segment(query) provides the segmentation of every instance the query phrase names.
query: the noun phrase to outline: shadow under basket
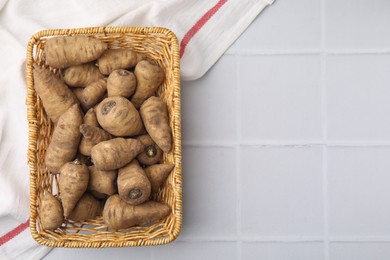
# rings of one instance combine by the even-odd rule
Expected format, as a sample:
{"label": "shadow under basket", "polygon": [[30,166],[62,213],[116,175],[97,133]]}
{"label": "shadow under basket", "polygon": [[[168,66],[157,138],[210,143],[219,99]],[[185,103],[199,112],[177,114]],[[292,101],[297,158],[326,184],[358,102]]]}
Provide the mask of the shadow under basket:
{"label": "shadow under basket", "polygon": [[[88,248],[143,246],[160,245],[170,243],[179,235],[182,225],[182,214],[181,133],[180,94],[180,77],[178,41],[175,35],[168,29],[157,27],[96,27],[92,28],[48,30],[41,31],[32,36],[27,48],[26,72],[27,84],[27,97],[26,101],[29,130],[28,163],[30,168],[30,228],[32,236],[38,243],[52,247],[71,247]],[[76,222],[65,220],[62,226],[55,230],[44,230],[40,221],[41,201],[44,194],[48,192],[58,196],[58,176],[50,174],[46,169],[44,160],[47,147],[50,142],[54,125],[48,118],[34,88],[33,71],[33,64],[45,65],[44,51],[46,40],[51,37],[63,35],[87,35],[101,40],[107,43],[110,49],[115,48],[129,48],[138,52],[146,54],[148,58],[155,60],[165,71],[165,81],[157,92],[166,104],[168,108],[170,124],[173,136],[173,144],[172,149],[169,153],[165,153],[163,159],[164,163],[174,163],[175,167],[164,185],[154,197],[153,200],[169,204],[173,212],[166,218],[150,225],[134,227],[117,231],[107,228],[101,217],[92,220]],[[58,70],[49,67],[55,74],[60,75]]]}

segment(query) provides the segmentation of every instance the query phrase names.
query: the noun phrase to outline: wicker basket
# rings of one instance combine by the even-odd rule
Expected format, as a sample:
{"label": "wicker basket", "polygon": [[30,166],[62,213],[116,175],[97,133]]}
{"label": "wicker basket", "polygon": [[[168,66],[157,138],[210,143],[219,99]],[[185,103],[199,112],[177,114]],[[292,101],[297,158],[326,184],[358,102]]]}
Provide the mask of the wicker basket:
{"label": "wicker basket", "polygon": [[[178,236],[182,226],[182,188],[181,165],[181,129],[180,96],[179,57],[178,42],[176,36],[168,29],[157,27],[96,27],[92,28],[47,30],[34,34],[28,44],[27,53],[27,106],[29,130],[28,162],[30,169],[30,227],[31,233],[35,240],[41,244],[52,247],[118,247],[159,245],[171,242]],[[107,228],[101,217],[94,220],[81,222],[65,221],[61,228],[51,231],[43,230],[39,216],[42,195],[46,192],[58,193],[58,187],[57,176],[49,174],[46,169],[44,159],[46,150],[50,141],[54,126],[47,117],[41,102],[35,93],[32,69],[34,63],[45,64],[43,52],[46,40],[51,37],[59,35],[89,35],[108,43],[109,48],[131,48],[139,52],[144,53],[150,58],[154,59],[164,69],[166,78],[164,83],[158,91],[158,95],[167,103],[173,135],[173,147],[170,153],[164,155],[164,162],[174,163],[175,167],[164,186],[155,196],[153,200],[165,202],[172,207],[172,214],[165,219],[152,225],[135,227],[124,230],[115,231]],[[54,73],[59,74],[57,70],[50,68]]]}

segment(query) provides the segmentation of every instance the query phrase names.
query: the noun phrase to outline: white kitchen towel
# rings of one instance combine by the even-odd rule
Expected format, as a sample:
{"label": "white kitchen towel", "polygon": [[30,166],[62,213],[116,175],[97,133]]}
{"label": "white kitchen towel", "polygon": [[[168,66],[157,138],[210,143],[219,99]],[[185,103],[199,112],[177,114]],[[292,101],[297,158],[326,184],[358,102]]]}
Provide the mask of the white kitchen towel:
{"label": "white kitchen towel", "polygon": [[25,100],[26,96],[25,69],[25,55],[27,43],[32,34],[44,29],[89,27],[98,26],[160,26],[168,28],[176,34],[180,42],[181,52],[181,80],[193,80],[202,76],[218,59],[263,9],[274,0],[218,0],[204,1],[182,0],[163,0],[157,1],[149,0],[137,1],[73,0],[63,1],[55,0],[51,1],[39,0],[32,1],[22,0],[0,0],[0,155],[0,259],[39,259],[48,252],[48,248],[39,246],[31,237],[28,230],[29,204],[29,174],[26,157],[28,141],[28,135]]}

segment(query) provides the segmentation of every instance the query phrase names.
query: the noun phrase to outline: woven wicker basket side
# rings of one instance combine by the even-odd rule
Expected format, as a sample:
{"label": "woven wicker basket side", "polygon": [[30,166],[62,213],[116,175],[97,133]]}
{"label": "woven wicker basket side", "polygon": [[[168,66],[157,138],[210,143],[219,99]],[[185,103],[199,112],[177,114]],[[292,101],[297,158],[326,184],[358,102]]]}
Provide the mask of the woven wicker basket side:
{"label": "woven wicker basket side", "polygon": [[[26,100],[29,130],[28,162],[30,169],[30,227],[31,233],[35,240],[44,245],[54,247],[115,247],[159,245],[171,242],[178,236],[182,226],[182,218],[181,131],[179,50],[176,36],[168,29],[157,27],[94,27],[90,28],[50,30],[41,31],[31,37],[27,47],[26,74],[28,92]],[[146,54],[150,58],[156,61],[165,71],[165,81],[157,93],[167,105],[173,134],[173,148],[171,152],[164,155],[164,162],[170,162],[176,164],[173,172],[169,177],[165,185],[153,199],[167,203],[172,207],[172,214],[167,218],[153,225],[136,227],[117,231],[108,229],[103,222],[102,218],[80,222],[66,221],[62,227],[54,231],[43,230],[39,217],[41,198],[46,191],[58,195],[58,176],[47,173],[44,160],[46,150],[50,141],[54,126],[47,117],[41,102],[34,89],[33,70],[33,63],[45,65],[44,49],[46,40],[50,37],[61,35],[77,35],[80,34],[95,37],[108,43],[109,48],[130,48]],[[55,73],[59,76],[59,71],[49,67]]]}

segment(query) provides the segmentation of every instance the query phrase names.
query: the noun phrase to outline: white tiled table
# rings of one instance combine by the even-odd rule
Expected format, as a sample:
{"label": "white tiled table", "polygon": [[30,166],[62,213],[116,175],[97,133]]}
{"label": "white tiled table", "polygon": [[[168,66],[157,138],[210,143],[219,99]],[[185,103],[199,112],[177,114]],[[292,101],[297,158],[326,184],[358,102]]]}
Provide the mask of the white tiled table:
{"label": "white tiled table", "polygon": [[182,83],[183,139],[184,227],[177,241],[169,245],[159,247],[104,249],[55,249],[45,259],[170,259],[238,259],[293,260],[390,260],[390,1],[386,0],[277,0],[274,5],[266,9],[220,60],[201,80]]}

